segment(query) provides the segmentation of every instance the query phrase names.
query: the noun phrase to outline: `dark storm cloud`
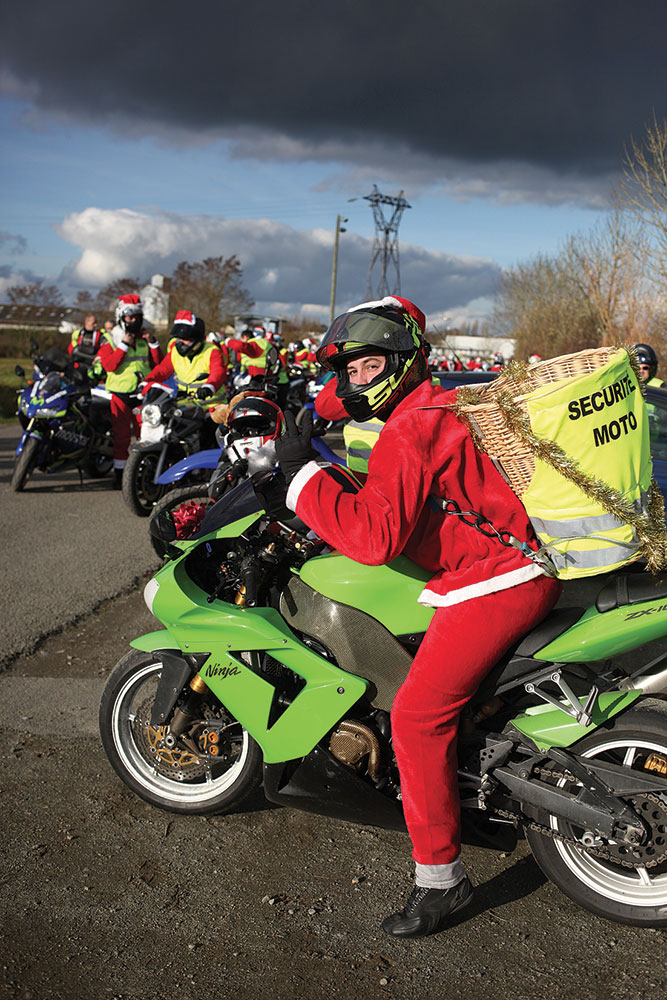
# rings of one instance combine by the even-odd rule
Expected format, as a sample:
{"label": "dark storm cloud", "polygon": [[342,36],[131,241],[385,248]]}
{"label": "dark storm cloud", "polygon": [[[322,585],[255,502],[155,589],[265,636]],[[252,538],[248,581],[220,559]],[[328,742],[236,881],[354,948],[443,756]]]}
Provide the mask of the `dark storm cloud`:
{"label": "dark storm cloud", "polygon": [[394,149],[403,160],[413,154],[441,158],[484,164],[516,161],[590,176],[616,170],[627,137],[640,134],[653,111],[666,113],[667,69],[664,48],[667,8],[660,0],[594,3],[580,0],[419,0],[413,6],[396,0],[337,0],[316,4],[302,0],[202,0],[194,4],[75,0],[56,5],[44,0],[9,7],[0,41],[7,91],[31,98],[40,110],[153,133],[193,133],[213,137],[244,133],[252,151],[252,134],[292,140],[297,158],[332,142],[345,159],[345,150]]}

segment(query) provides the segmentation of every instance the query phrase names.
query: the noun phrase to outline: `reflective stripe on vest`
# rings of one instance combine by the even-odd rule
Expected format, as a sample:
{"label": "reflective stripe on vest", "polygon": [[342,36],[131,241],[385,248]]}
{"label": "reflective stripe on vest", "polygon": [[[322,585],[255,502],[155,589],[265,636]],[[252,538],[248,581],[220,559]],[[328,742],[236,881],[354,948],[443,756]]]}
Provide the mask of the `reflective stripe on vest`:
{"label": "reflective stripe on vest", "polygon": [[[140,381],[150,371],[149,350],[146,341],[138,338],[134,346],[129,349],[119,367],[115,371],[107,373],[105,385],[108,391],[116,393],[130,393],[135,392]],[[115,347],[111,338],[107,338],[111,344]]]}
{"label": "reflective stripe on vest", "polygon": [[377,418],[373,418],[364,422],[349,421],[343,428],[343,436],[349,469],[354,472],[368,473],[368,462],[373,448],[385,423]]}
{"label": "reflective stripe on vest", "polygon": [[625,565],[634,554],[638,554],[639,543],[635,542],[619,545],[607,545],[603,548],[585,550],[569,549],[565,552],[549,550],[549,554],[560,575],[568,571],[582,575],[589,575],[591,570],[600,571],[606,571],[621,565]]}
{"label": "reflective stripe on vest", "polygon": [[[612,514],[604,512],[604,514],[569,520],[547,520],[536,517],[531,517],[531,522],[536,533],[541,536],[549,536],[553,539],[559,538],[568,539],[575,537],[598,535],[602,532],[609,532],[622,527],[624,523]],[[633,506],[636,511],[646,513],[648,505],[648,493],[644,492],[641,497],[633,502]]]}
{"label": "reflective stripe on vest", "polygon": [[224,385],[204,401],[194,399],[197,389],[205,385],[210,372],[210,361],[212,352],[218,350],[217,346],[210,344],[204,344],[201,350],[192,358],[185,357],[179,354],[174,343],[170,352],[176,384],[179,391],[186,393],[193,397],[193,403],[207,407],[227,398]]}

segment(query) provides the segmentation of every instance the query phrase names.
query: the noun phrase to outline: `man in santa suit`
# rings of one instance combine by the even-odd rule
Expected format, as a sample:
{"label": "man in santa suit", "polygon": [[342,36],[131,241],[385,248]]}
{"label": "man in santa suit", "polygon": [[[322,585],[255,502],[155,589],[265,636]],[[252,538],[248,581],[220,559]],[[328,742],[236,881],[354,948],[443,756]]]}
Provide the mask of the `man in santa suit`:
{"label": "man in santa suit", "polygon": [[132,433],[139,434],[140,418],[134,411],[137,407],[136,394],[140,383],[154,365],[158,364],[162,357],[161,348],[153,333],[144,329],[142,304],[138,294],[126,294],[119,297],[116,313],[116,324],[110,332],[106,333],[98,355],[101,365],[106,373],[106,387],[111,394],[111,414],[113,438],[114,478],[114,488],[121,489],[123,470],[127,461]]}
{"label": "man in santa suit", "polygon": [[[460,814],[457,777],[457,732],[460,713],[485,676],[511,646],[545,617],[560,597],[561,585],[548,576],[532,556],[538,547],[526,511],[487,456],[476,449],[468,429],[453,410],[457,390],[446,391],[431,381],[427,360],[428,349],[412,303],[390,296],[377,303],[365,304],[335,319],[318,348],[318,362],[336,373],[338,397],[353,420],[381,419],[385,422],[370,456],[366,482],[357,494],[347,492],[314,459],[306,425],[301,435],[288,414],[289,433],[277,442],[276,453],[288,486],[286,505],[333,548],[361,563],[380,566],[402,553],[434,574],[418,600],[436,611],[392,708],[392,736],[401,779],[402,803],[416,863],[415,885],[403,909],[383,920],[385,933],[404,939],[441,931],[451,916],[469,902],[473,889],[461,863]],[[455,511],[476,512],[518,541],[515,547],[462,521]]]}

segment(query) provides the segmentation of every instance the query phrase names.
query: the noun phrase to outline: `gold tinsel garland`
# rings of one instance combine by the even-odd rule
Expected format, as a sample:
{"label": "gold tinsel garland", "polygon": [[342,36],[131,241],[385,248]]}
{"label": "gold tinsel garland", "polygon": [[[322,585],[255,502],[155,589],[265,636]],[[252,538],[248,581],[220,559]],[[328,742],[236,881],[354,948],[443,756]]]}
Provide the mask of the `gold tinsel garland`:
{"label": "gold tinsel garland", "polygon": [[[464,420],[478,448],[486,453],[484,441],[475,426],[468,408],[484,402],[494,402],[501,412],[508,428],[536,457],[548,464],[622,522],[632,526],[640,543],[640,555],[645,559],[650,572],[655,573],[667,568],[667,536],[664,499],[656,481],[652,477],[646,513],[638,512],[632,503],[601,479],[583,472],[576,461],[568,456],[554,441],[538,437],[532,430],[528,416],[499,383],[532,383],[529,367],[525,362],[513,361],[506,368],[495,384],[493,393],[489,392],[487,385],[481,392],[469,387],[461,387],[457,394],[457,402],[453,408],[457,415]],[[628,351],[632,367],[643,392],[644,386],[639,378],[636,358],[633,351]],[[525,390],[530,391],[534,386],[528,385]]]}

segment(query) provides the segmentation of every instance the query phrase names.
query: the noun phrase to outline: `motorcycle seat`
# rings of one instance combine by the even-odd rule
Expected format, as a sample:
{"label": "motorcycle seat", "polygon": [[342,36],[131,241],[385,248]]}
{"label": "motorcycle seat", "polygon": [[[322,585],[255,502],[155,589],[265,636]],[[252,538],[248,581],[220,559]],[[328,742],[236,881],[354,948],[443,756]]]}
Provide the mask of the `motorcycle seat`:
{"label": "motorcycle seat", "polygon": [[601,613],[634,604],[663,598],[667,598],[667,577],[661,577],[655,578],[647,574],[624,574],[615,577],[606,583],[597,596],[595,604],[597,610]]}
{"label": "motorcycle seat", "polygon": [[567,607],[552,611],[543,621],[524,637],[514,651],[515,656],[530,657],[553,641],[574,624],[583,616],[585,609],[580,607]]}

